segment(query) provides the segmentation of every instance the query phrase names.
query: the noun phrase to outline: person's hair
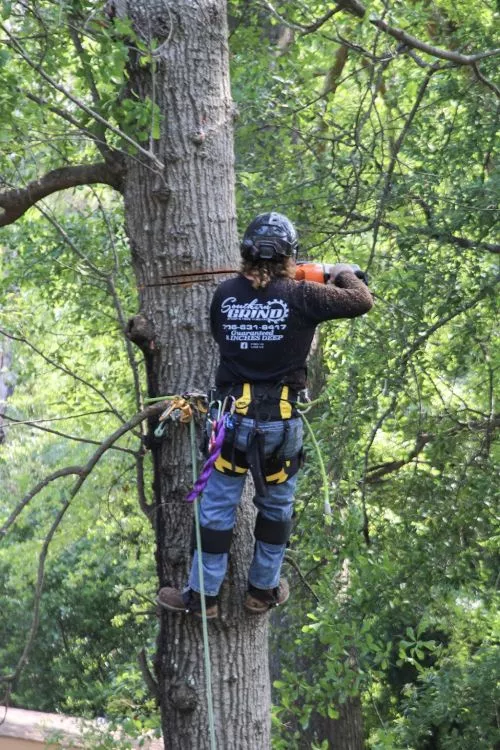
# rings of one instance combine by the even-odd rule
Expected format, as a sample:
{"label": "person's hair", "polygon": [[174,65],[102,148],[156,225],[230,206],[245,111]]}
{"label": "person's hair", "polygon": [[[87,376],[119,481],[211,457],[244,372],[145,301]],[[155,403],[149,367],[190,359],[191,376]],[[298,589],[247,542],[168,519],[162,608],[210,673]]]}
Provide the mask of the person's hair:
{"label": "person's hair", "polygon": [[278,260],[266,260],[262,259],[254,261],[242,260],[241,273],[251,277],[253,289],[264,288],[274,279],[279,278],[288,278],[293,279],[295,276],[295,261],[290,257],[283,257]]}

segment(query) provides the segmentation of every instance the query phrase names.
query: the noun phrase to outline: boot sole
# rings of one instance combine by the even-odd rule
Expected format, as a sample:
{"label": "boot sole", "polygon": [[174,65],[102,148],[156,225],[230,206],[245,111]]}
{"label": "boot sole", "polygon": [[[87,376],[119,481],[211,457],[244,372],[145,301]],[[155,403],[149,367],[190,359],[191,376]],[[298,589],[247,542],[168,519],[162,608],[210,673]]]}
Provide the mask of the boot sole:
{"label": "boot sole", "polygon": [[[161,607],[169,611],[174,612],[181,614],[194,614],[195,617],[202,619],[202,612],[194,612],[186,608],[180,608],[173,606],[167,604],[156,598],[156,603]],[[218,616],[218,610],[211,614],[210,615],[207,611],[206,620],[216,619]]]}
{"label": "boot sole", "polygon": [[245,602],[243,604],[244,608],[251,614],[263,614],[278,606],[282,606],[284,604],[288,601],[288,596],[286,599],[273,605],[266,605],[263,607],[254,607],[250,605]]}
{"label": "boot sole", "polygon": [[271,608],[270,606],[266,606],[262,608],[254,608],[244,603],[244,607],[246,611],[252,614],[264,614],[268,612]]}

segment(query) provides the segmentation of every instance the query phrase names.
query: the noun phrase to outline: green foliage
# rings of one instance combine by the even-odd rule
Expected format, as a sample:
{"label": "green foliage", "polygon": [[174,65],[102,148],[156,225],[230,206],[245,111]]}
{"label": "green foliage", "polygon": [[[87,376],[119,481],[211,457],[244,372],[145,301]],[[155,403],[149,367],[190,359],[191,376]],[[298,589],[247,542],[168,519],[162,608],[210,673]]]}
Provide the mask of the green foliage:
{"label": "green foliage", "polygon": [[[236,132],[236,168],[240,229],[258,212],[277,208],[299,225],[302,258],[354,261],[369,269],[376,303],[369,315],[357,321],[334,321],[322,327],[323,401],[309,416],[327,468],[334,523],[324,523],[320,472],[310,445],[298,496],[290,571],[295,595],[273,630],[273,653],[281,664],[274,683],[274,748],[328,748],[325,726],[334,732],[345,708],[361,700],[367,745],[374,750],[490,750],[498,744],[498,547],[495,379],[498,362],[494,285],[498,272],[490,245],[497,241],[499,176],[496,151],[499,111],[493,90],[479,81],[472,68],[441,64],[422,91],[432,58],[421,52],[417,60],[365,20],[339,12],[314,33],[292,32],[262,5],[234,0],[230,4],[233,95],[240,111]],[[75,438],[100,440],[120,423],[104,396],[121,415],[134,412],[133,385],[116,297],[127,312],[137,305],[121,214],[105,192],[82,188],[62,197],[53,196],[2,235],[1,327],[44,352],[45,360],[23,341],[14,342],[16,385],[8,413],[19,419],[71,417],[71,421],[46,424]],[[13,696],[25,706],[94,716],[101,713],[145,725],[156,720],[134,659],[140,647],[153,648],[154,616],[147,598],[155,587],[150,523],[137,512],[130,453],[110,451],[80,490],[50,548],[37,644]],[[3,1],[0,12],[44,71],[138,142],[158,138],[168,113],[160,113],[153,91],[158,41],[147,44],[126,19],[108,19],[94,2],[38,3],[33,13]],[[100,125],[52,88],[12,47],[0,51],[0,167],[6,185],[23,184],[62,164],[96,160]],[[0,575],[5,616],[0,627],[0,661],[13,669],[29,627],[37,560],[42,540],[73,479],[68,477],[48,486],[21,516],[0,549]],[[493,49],[498,8],[493,2],[392,3],[387,21],[440,48],[469,52]],[[0,451],[0,506],[5,517],[36,481],[63,465],[85,463],[95,446],[22,425],[10,428]],[[326,12],[324,2],[278,3],[272,4],[292,25],[306,27]],[[128,72],[133,65],[151,70],[151,91],[130,92]],[[480,60],[481,75],[495,79],[496,57]],[[82,34],[79,55],[68,31],[68,19]],[[364,2],[370,13],[386,13],[385,2]],[[136,449],[135,437],[127,437],[118,447]],[[118,135],[109,135],[110,146],[126,148]],[[55,110],[63,108],[76,122],[71,126]],[[343,63],[339,54],[346,39],[350,47]],[[90,740],[107,748],[112,737]],[[98,102],[89,89],[91,70]],[[409,116],[422,92],[419,110]]]}
{"label": "green foliage", "polygon": [[[84,465],[100,443],[120,422],[112,409],[127,415],[135,412],[134,386],[116,303],[133,310],[135,299],[120,214],[113,209],[106,195],[80,191],[62,215],[56,202],[49,211],[72,242],[66,242],[57,227],[35,216],[4,231],[1,287],[4,304],[0,314],[0,327],[25,341],[12,342],[16,381],[7,412],[18,421],[34,420],[33,425],[6,423],[7,440],[0,448],[0,473],[2,524],[24,495],[44,477],[65,465]],[[70,506],[62,527],[52,541],[45,576],[39,629],[33,653],[16,686],[12,701],[25,707],[88,716],[122,717],[132,713],[138,722],[148,722],[157,714],[137,666],[137,654],[143,647],[151,657],[155,634],[155,607],[149,598],[155,587],[155,569],[150,551],[153,541],[151,525],[137,508],[134,455],[113,449],[105,454]],[[4,611],[0,624],[0,660],[5,674],[15,669],[30,626],[38,558],[43,539],[74,479],[68,476],[50,484],[36,496],[4,539],[0,548],[0,585]],[[119,440],[117,447],[129,450],[138,447],[135,436]],[[106,279],[112,280],[115,298]]]}
{"label": "green foliage", "polygon": [[[373,26],[338,15],[316,34],[300,35],[281,47],[276,20],[233,2],[233,89],[241,114],[237,132],[237,171],[241,228],[258,210],[282,210],[298,222],[303,256],[329,261],[350,260],[369,266],[377,304],[365,319],[324,325],[322,344],[329,398],[313,412],[313,428],[329,473],[335,521],[329,527],[322,516],[321,476],[311,446],[297,502],[296,530],[290,554],[319,600],[317,604],[296,576],[297,597],[272,641],[281,655],[281,674],[275,682],[274,748],[328,747],[320,717],[331,718],[333,735],[340,707],[361,696],[369,748],[479,747],[491,750],[498,738],[493,637],[498,539],[494,475],[498,454],[495,442],[493,387],[499,349],[495,339],[494,256],[479,243],[496,241],[498,178],[493,152],[499,112],[493,94],[475,82],[469,69],[445,68],[431,76],[424,98],[396,154],[395,148],[422,85],[424,73],[408,55],[395,55],[385,69],[350,50],[334,91],[323,88],[343,38],[381,56],[392,44],[384,37],[375,38]],[[493,4],[472,11],[469,3],[440,4],[439,9],[420,2],[392,7],[390,23],[442,48],[492,49]],[[293,23],[306,25],[326,9],[277,3],[275,9]],[[370,11],[382,13],[382,4],[371,3]],[[389,168],[393,170],[390,190],[385,182]],[[468,247],[457,243],[462,236],[471,241]]]}

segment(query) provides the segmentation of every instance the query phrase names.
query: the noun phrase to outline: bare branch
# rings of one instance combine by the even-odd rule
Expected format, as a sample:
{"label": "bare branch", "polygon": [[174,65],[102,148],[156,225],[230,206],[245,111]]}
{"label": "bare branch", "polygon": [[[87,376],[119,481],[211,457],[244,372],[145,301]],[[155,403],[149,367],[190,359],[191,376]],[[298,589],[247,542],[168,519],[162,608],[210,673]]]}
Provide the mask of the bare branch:
{"label": "bare branch", "polygon": [[12,340],[18,341],[27,345],[47,362],[47,363],[63,372],[89,388],[102,398],[111,410],[120,421],[125,422],[124,418],[115,408],[103,391],[99,389],[91,383],[70,370],[66,367],[46,355],[26,338],[22,336],[18,336],[9,333],[3,329],[0,329],[1,334]]}
{"label": "bare branch", "polygon": [[[401,29],[396,27],[390,26],[385,20],[374,14],[370,14],[369,21],[374,26],[396,39],[407,47],[418,50],[436,58],[446,60],[457,65],[462,65],[471,66],[481,60],[500,54],[500,49],[495,49],[470,55],[466,55],[459,52],[442,49],[422,41]],[[358,0],[340,0],[339,4],[342,9],[359,18],[364,18],[366,11],[364,5]]]}
{"label": "bare branch", "polygon": [[500,88],[495,84],[487,78],[484,75],[481,71],[477,63],[473,63],[472,68],[475,74],[479,81],[480,81],[494,92],[500,100]]}
{"label": "bare branch", "polygon": [[8,531],[22,511],[36,495],[53,481],[61,477],[76,474],[80,476],[83,470],[82,466],[70,466],[56,471],[46,477],[33,487],[18,504],[4,524],[0,529],[0,539],[5,536]]}
{"label": "bare branch", "polygon": [[412,108],[404,125],[393,147],[390,162],[387,171],[385,175],[381,198],[374,221],[374,226],[372,247],[369,259],[367,265],[369,267],[374,256],[377,242],[381,219],[383,215],[386,201],[390,191],[392,182],[392,177],[396,164],[398,155],[407,134],[419,109],[432,76],[436,71],[436,67],[432,66],[426,73],[420,86]]}
{"label": "bare branch", "polygon": [[[365,482],[370,483],[378,483],[382,477],[395,472],[412,461],[420,454],[427,444],[437,437],[435,434],[423,433],[418,435],[413,449],[405,458],[397,460],[390,461],[368,468]],[[490,419],[479,421],[472,421],[465,423],[460,423],[456,426],[439,435],[440,438],[454,436],[466,430],[470,432],[478,432],[485,431],[489,434],[500,427],[500,415],[495,415]]]}
{"label": "bare branch", "polygon": [[[75,419],[84,416],[88,416],[96,414],[113,413],[111,409],[102,409],[98,410],[94,410],[81,413],[68,415],[69,416],[44,418],[25,420],[15,420],[15,424],[19,424],[20,425],[25,424],[35,426],[41,422],[46,422],[63,421]],[[13,417],[6,417],[12,420],[13,422]]]}
{"label": "bare branch", "polygon": [[[27,421],[19,420],[7,415],[2,415],[2,419],[6,419],[13,423],[11,426],[25,424],[33,427],[36,429],[64,438],[64,439],[76,441],[82,443],[96,445],[100,445],[101,441],[81,437],[65,433],[40,425],[33,421]],[[118,446],[112,446],[112,449],[136,456],[136,451]],[[109,413],[109,410],[104,410],[105,413]],[[10,427],[8,425],[3,427]]]}
{"label": "bare branch", "polygon": [[148,503],[147,500],[145,491],[144,470],[144,456],[140,454],[136,454],[136,481],[139,504],[140,508],[154,528],[155,522],[153,515],[154,507],[155,507],[154,503]]}
{"label": "bare branch", "polygon": [[0,193],[0,227],[13,223],[38,201],[45,197],[61,190],[83,185],[100,183],[107,184],[120,192],[122,188],[121,174],[112,170],[108,164],[101,162],[99,163],[63,167],[49,172],[40,179],[33,181],[23,188],[9,190]]}
{"label": "bare branch", "polygon": [[148,664],[146,652],[144,648],[142,648],[137,655],[137,659],[141,674],[148,689],[150,694],[158,703],[160,699],[160,692],[158,684],[152,674]]}
{"label": "bare branch", "polygon": [[315,21],[307,25],[295,23],[288,20],[277,11],[269,0],[264,0],[264,4],[276,19],[289,28],[299,32],[303,35],[306,35],[312,33],[317,30],[323,25],[332,17],[343,9],[341,4],[336,5]]}
{"label": "bare branch", "polygon": [[298,564],[290,553],[286,551],[284,561],[293,567],[300,579],[305,588],[306,588],[318,604],[320,600],[305,578],[305,577]]}
{"label": "bare branch", "polygon": [[337,4],[331,9],[318,19],[310,24],[304,27],[302,31],[302,35],[312,33],[318,29],[328,21],[329,19],[342,10],[341,4]]}
{"label": "bare branch", "polygon": [[107,280],[108,289],[113,301],[118,320],[125,342],[126,351],[128,360],[132,373],[134,388],[136,407],[140,410],[143,406],[142,394],[140,384],[140,378],[138,365],[135,358],[131,340],[127,335],[127,321],[124,314],[122,304],[115,285],[113,277],[109,276]]}

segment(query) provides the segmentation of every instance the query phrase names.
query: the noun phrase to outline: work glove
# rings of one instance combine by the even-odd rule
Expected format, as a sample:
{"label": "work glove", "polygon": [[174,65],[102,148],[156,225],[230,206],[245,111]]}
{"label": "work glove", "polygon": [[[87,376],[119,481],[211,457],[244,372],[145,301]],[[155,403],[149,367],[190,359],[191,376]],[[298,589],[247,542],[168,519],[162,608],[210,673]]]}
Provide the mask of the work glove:
{"label": "work glove", "polygon": [[334,282],[337,275],[345,271],[349,271],[353,273],[367,285],[368,285],[368,274],[360,269],[359,265],[356,264],[338,263],[329,268],[330,276],[331,280]]}

